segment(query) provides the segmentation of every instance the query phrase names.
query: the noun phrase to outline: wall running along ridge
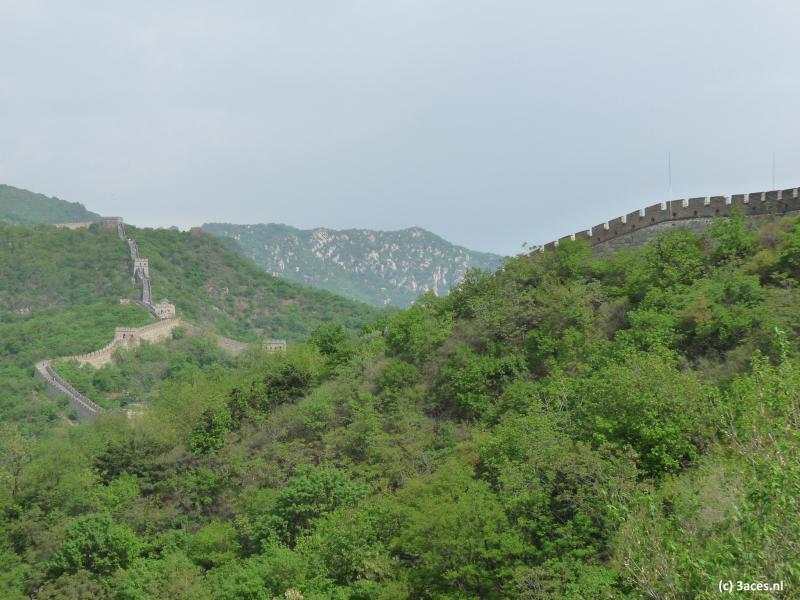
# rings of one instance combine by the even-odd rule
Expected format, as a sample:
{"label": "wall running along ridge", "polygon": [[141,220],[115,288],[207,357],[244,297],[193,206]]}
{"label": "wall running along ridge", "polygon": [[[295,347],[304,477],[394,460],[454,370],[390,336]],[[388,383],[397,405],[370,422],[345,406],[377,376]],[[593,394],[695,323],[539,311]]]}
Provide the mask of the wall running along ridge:
{"label": "wall running along ridge", "polygon": [[[111,363],[115,350],[122,348],[134,348],[144,341],[156,343],[170,338],[174,329],[179,327],[187,330],[189,336],[208,335],[209,331],[176,318],[174,305],[163,302],[154,305],[152,298],[148,260],[140,257],[136,241],[125,236],[124,222],[120,217],[105,218],[100,222],[103,227],[116,230],[119,238],[127,243],[129,248],[134,281],[138,281],[142,288],[141,300],[136,303],[146,307],[154,317],[161,321],[137,328],[117,327],[112,341],[101,349],[85,354],[40,361],[36,364],[34,377],[43,381],[47,392],[54,397],[66,396],[70,405],[81,420],[92,420],[106,411],[72,386],[57,374],[53,367],[55,361],[76,361],[82,365],[89,364],[96,368]],[[215,341],[223,349],[235,355],[241,354],[250,344],[215,335]],[[74,224],[60,224],[56,227],[82,228],[90,226],[94,223],[78,223]],[[286,350],[286,343],[282,340],[268,340],[272,345]]]}
{"label": "wall running along ridge", "polygon": [[666,229],[685,226],[696,232],[704,230],[716,217],[730,217],[736,208],[747,218],[766,218],[800,212],[800,199],[797,187],[789,189],[728,196],[695,197],[658,203],[598,225],[548,243],[537,249],[550,250],[558,247],[559,243],[568,240],[585,239],[592,245],[594,253],[601,256],[610,254],[623,247],[640,247]]}

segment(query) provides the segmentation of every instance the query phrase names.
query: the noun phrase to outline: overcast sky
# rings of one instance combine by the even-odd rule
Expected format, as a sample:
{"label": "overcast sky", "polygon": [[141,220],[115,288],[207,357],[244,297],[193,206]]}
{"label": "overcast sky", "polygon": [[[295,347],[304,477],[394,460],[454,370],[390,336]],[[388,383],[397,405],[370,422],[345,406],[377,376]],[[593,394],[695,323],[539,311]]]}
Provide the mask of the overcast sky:
{"label": "overcast sky", "polygon": [[0,0],[0,182],[86,204],[91,209],[138,225],[186,227],[204,222],[280,222],[300,227],[395,229],[419,225],[470,248],[509,254],[520,252],[523,243],[541,243],[668,198],[666,152],[672,152],[674,198],[770,189],[773,151],[776,155],[776,187],[800,186],[800,1],[714,1],[304,0],[236,2],[127,2]]}

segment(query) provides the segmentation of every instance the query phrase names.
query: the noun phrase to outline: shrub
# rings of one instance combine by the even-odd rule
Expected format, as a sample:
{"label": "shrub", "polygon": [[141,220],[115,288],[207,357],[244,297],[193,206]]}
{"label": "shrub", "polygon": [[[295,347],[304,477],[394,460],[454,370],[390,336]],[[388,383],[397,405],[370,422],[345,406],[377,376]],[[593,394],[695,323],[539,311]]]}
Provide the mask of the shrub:
{"label": "shrub", "polygon": [[75,573],[83,569],[99,575],[107,575],[121,568],[126,568],[139,554],[142,545],[135,533],[125,525],[116,524],[107,514],[93,514],[83,517],[79,517],[67,526],[66,536],[59,549],[50,561],[50,572],[55,575],[66,573]]}

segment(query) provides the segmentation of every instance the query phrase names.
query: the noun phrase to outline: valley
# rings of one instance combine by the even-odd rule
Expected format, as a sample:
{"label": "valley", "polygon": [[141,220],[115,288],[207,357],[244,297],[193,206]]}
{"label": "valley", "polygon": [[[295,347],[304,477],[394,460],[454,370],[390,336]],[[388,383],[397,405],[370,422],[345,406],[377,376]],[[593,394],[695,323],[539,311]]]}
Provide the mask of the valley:
{"label": "valley", "polygon": [[[793,585],[800,478],[797,438],[800,340],[800,220],[791,214],[798,194],[793,190],[738,201],[725,216],[676,219],[631,233],[615,221],[599,243],[620,243],[610,254],[578,235],[512,259],[495,273],[473,270],[447,295],[425,294],[406,310],[385,311],[275,279],[207,233],[140,229],[101,221],[82,229],[1,225],[0,374],[5,382],[0,432],[2,529],[3,593],[10,598],[59,598],[76,590],[90,598],[269,599],[535,598],[540,588],[557,598],[604,598],[703,597],[706,574],[717,569],[746,572],[768,568],[761,548],[770,548],[769,567]],[[54,395],[71,397],[71,408],[48,398],[31,377],[36,361]],[[272,332],[285,332],[286,350],[270,353]],[[682,579],[662,576],[667,562]]]}

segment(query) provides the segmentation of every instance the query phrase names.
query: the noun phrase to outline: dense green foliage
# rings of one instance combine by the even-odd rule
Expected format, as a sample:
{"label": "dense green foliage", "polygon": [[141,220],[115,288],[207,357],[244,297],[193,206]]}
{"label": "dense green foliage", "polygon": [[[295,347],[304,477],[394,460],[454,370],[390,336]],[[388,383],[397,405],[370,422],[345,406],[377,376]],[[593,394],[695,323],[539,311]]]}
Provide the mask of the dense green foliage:
{"label": "dense green foliage", "polygon": [[354,335],[330,323],[314,332],[309,342],[273,356],[253,350],[234,361],[197,365],[186,347],[154,388],[148,409],[134,418],[111,414],[92,425],[62,427],[33,438],[10,426],[0,432],[0,556],[2,597],[21,598],[35,590],[42,597],[137,599],[494,599],[717,598],[719,580],[784,581],[786,589],[773,597],[794,598],[800,582],[800,259],[800,221],[788,219],[764,226],[755,237],[738,218],[714,226],[705,240],[685,230],[670,231],[644,249],[597,261],[583,242],[563,243],[555,251],[514,258],[496,275],[473,273],[447,299],[426,296],[412,308]]}
{"label": "dense green foliage", "polygon": [[280,224],[240,225],[212,223],[203,225],[203,230],[220,237],[241,254],[251,259],[269,273],[300,283],[327,290],[340,295],[381,307],[386,306],[409,307],[424,291],[433,290],[439,295],[446,295],[470,268],[476,268],[492,272],[502,264],[502,258],[498,255],[473,251],[453,244],[426,230],[416,227],[395,231],[383,231],[359,229],[341,230],[322,229],[304,230]]}
{"label": "dense green foliage", "polygon": [[135,290],[131,284],[129,256],[127,246],[119,240],[115,232],[93,225],[89,229],[69,230],[45,226],[33,227],[11,226],[0,222],[0,313],[7,311],[36,311],[40,309],[93,303],[105,299],[117,300],[123,297],[135,297]]}
{"label": "dense green foliage", "polygon": [[37,224],[88,222],[99,220],[101,216],[88,210],[81,204],[68,202],[57,198],[52,198],[7,185],[0,184],[0,221],[26,225]]}

